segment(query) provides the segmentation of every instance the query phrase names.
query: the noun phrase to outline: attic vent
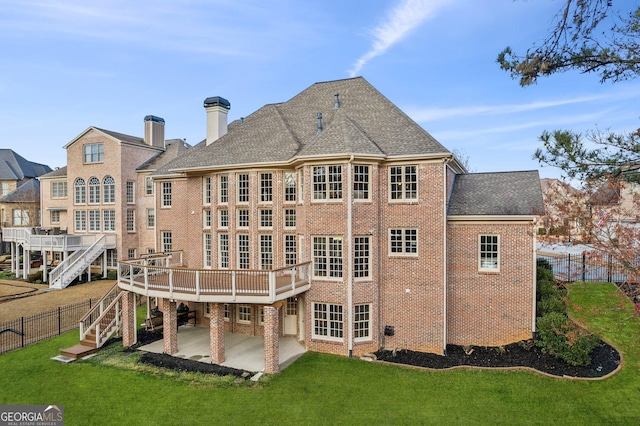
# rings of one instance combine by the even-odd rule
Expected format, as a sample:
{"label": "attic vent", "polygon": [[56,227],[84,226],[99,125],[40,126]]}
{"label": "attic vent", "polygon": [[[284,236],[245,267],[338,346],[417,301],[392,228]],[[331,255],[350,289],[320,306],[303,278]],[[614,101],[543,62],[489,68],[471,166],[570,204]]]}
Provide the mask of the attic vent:
{"label": "attic vent", "polygon": [[340,108],[340,106],[339,93],[335,93],[335,99],[334,110],[336,110]]}
{"label": "attic vent", "polygon": [[319,112],[317,114],[317,134],[319,134],[322,132],[323,128],[322,118],[322,114],[323,113]]}

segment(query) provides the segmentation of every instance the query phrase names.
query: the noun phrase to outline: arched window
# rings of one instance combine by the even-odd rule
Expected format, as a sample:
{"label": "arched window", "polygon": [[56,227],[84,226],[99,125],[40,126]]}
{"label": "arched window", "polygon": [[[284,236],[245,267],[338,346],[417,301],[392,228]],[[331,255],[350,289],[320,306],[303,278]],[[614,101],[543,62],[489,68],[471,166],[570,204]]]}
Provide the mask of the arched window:
{"label": "arched window", "polygon": [[104,196],[103,203],[115,203],[115,179],[111,176],[106,176],[103,180],[103,188]]}
{"label": "arched window", "polygon": [[99,179],[95,177],[91,177],[89,180],[89,204],[99,204],[100,202],[100,183]]}
{"label": "arched window", "polygon": [[74,183],[74,195],[75,193],[74,202],[76,204],[85,204],[86,202],[86,192],[85,183],[84,179],[80,178],[77,178]]}

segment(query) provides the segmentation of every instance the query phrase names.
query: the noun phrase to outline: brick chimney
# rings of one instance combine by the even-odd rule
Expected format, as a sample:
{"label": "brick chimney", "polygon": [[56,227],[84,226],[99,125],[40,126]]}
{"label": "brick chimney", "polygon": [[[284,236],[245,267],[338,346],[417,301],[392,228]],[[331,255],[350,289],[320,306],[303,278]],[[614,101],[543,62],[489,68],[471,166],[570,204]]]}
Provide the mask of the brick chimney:
{"label": "brick chimney", "polygon": [[228,100],[218,96],[205,99],[204,104],[207,115],[207,124],[206,145],[209,145],[227,133],[227,115],[230,108],[230,104]]}
{"label": "brick chimney", "polygon": [[151,115],[147,115],[149,116],[144,117],[145,127],[144,136],[144,140],[146,144],[156,147],[161,148],[165,148],[165,120],[161,118]]}

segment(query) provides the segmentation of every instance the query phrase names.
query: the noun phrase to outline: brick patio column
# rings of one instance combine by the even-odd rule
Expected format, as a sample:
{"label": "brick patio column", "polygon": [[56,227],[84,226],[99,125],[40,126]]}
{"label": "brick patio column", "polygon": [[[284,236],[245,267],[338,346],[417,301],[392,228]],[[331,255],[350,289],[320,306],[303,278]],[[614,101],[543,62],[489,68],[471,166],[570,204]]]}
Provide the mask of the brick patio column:
{"label": "brick patio column", "polygon": [[279,308],[275,306],[264,306],[264,341],[265,363],[265,373],[274,374],[279,372]]}
{"label": "brick patio column", "polygon": [[169,299],[162,298],[161,301],[161,310],[163,313],[163,338],[164,348],[163,346],[164,353],[171,355],[178,352],[177,329],[177,311],[176,302]]}
{"label": "brick patio column", "polygon": [[225,348],[224,343],[225,333],[224,310],[224,305],[221,303],[209,303],[210,317],[210,347],[211,363],[216,364],[220,364],[225,361]]}
{"label": "brick patio column", "polygon": [[127,347],[135,344],[137,340],[136,329],[136,313],[135,294],[128,291],[123,291],[121,300],[122,308],[122,319],[121,330],[123,346]]}

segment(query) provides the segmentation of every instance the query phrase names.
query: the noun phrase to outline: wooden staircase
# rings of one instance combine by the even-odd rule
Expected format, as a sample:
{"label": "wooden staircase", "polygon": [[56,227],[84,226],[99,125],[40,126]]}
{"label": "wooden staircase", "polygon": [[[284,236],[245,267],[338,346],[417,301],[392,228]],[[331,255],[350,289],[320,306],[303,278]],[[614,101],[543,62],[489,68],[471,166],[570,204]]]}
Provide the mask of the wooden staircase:
{"label": "wooden staircase", "polygon": [[121,311],[121,292],[116,283],[95,306],[86,313],[80,321],[80,344],[61,350],[60,355],[68,359],[75,359],[82,358],[97,352],[100,347],[112,336],[120,332],[122,312]]}

